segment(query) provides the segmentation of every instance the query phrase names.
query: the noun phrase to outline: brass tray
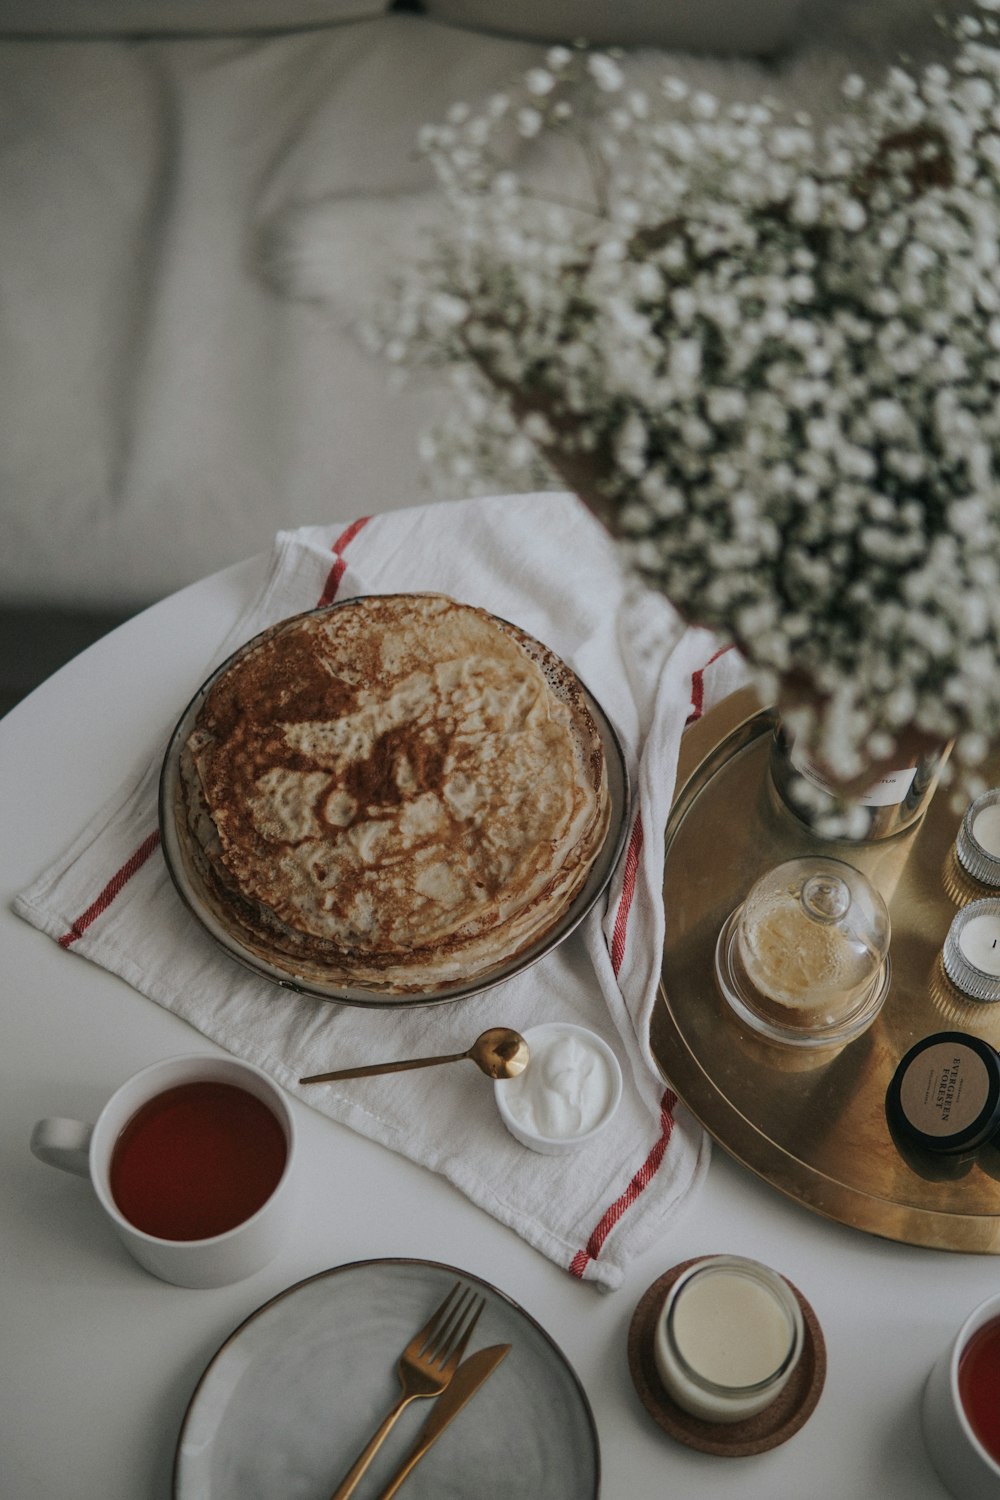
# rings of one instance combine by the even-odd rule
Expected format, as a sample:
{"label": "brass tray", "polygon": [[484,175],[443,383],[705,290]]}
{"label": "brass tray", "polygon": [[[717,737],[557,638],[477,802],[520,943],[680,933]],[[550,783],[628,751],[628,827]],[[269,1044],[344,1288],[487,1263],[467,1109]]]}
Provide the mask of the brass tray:
{"label": "brass tray", "polygon": [[[768,770],[775,715],[747,688],[725,700],[684,734],[675,797],[666,828],[664,891],[666,926],[660,993],[651,1024],[651,1046],[662,1071],[693,1114],[731,1156],[794,1200],[832,1220],[905,1243],[959,1251],[1000,1253],[1000,1150],[988,1145],[973,1161],[933,1164],[903,1154],[889,1133],[884,1110],[885,1091],[900,1058],[917,1039],[937,1030],[952,1029],[975,1033],[1000,1048],[1000,1008],[963,1001],[944,977],[940,954],[951,921],[960,904],[987,893],[964,876],[953,855],[960,815],[939,790],[918,828],[868,846],[817,840],[780,802]],[[863,871],[881,891],[892,917],[891,984],[883,1009],[869,1030],[837,1052],[779,1048],[750,1032],[729,1009],[715,985],[714,950],[720,926],[762,873],[782,861],[813,852],[844,859]],[[992,784],[1000,784],[1000,756],[982,768]]]}

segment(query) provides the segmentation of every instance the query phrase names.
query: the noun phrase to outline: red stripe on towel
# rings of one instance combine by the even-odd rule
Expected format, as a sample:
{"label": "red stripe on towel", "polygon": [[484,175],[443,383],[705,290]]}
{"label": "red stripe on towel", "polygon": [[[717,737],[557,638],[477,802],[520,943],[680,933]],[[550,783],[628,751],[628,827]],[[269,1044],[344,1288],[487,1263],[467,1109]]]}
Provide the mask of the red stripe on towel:
{"label": "red stripe on towel", "polygon": [[[73,922],[70,928],[57,942],[65,948],[70,947],[113,902],[130,879],[144,864],[160,843],[159,829],[151,832],[107,883],[93,903]],[[367,516],[356,520],[343,531],[331,547],[336,559],[329,573],[319,600],[319,607],[333,602],[347,566],[342,553],[367,522]]]}
{"label": "red stripe on towel", "polygon": [[636,877],[643,843],[643,832],[640,818],[637,814],[625,859],[622,892],[612,937],[610,955],[613,972],[617,978],[624,956],[627,923],[634,894]]}
{"label": "red stripe on towel", "polygon": [[81,936],[96,918],[108,908],[131,878],[144,864],[160,843],[159,829],[149,835],[107,883],[93,903],[73,923],[68,932],[57,940],[66,949]]}
{"label": "red stripe on towel", "polygon": [[[574,1256],[569,1265],[570,1274],[582,1279],[589,1263],[597,1258],[609,1233],[654,1178],[665,1156],[673,1128],[673,1111],[678,1097],[668,1088],[662,1096],[660,1110],[660,1133],[645,1160],[624,1191],[604,1213],[589,1238],[585,1247]],[[633,899],[643,841],[642,824],[637,815],[625,859],[622,892],[611,941],[610,956],[613,972],[617,978],[624,957],[628,918]],[[705,673],[710,666],[733,647],[727,645],[718,649],[704,666],[691,675],[691,710],[687,724],[697,721],[702,715],[704,708]]]}
{"label": "red stripe on towel", "polygon": [[[623,1192],[603,1214],[589,1237],[585,1247],[576,1253],[569,1265],[570,1274],[580,1279],[584,1277],[588,1264],[597,1258],[609,1233],[654,1178],[664,1158],[673,1128],[673,1110],[678,1097],[669,1089],[662,1095],[660,1109],[660,1132],[646,1158]],[[643,840],[642,823],[637,814],[625,859],[622,891],[612,937],[610,954],[613,971],[617,978],[624,955],[628,920],[634,894]]]}
{"label": "red stripe on towel", "polygon": [[716,651],[703,668],[697,670],[692,676],[691,711],[686,722],[686,726],[695,722],[702,716],[704,705],[704,674],[711,665],[732,648],[732,644],[722,647]]}
{"label": "red stripe on towel", "polygon": [[610,1231],[653,1180],[664,1158],[674,1125],[672,1112],[678,1097],[669,1089],[662,1095],[660,1111],[660,1133],[649,1154],[624,1191],[602,1216],[583,1249],[574,1256],[569,1267],[570,1273],[579,1279],[583,1278],[588,1264],[597,1258]]}
{"label": "red stripe on towel", "polygon": [[329,573],[316,607],[324,607],[334,602],[341,581],[347,565],[343,557],[344,550],[367,523],[370,518],[364,515],[351,523],[334,543],[332,549],[335,555],[335,561]]}

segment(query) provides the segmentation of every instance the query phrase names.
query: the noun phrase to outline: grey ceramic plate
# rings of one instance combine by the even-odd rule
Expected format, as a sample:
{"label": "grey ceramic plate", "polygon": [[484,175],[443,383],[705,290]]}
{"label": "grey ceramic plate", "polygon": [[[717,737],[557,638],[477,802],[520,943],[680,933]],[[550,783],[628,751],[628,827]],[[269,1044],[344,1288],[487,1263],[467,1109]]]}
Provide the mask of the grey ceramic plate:
{"label": "grey ceramic plate", "polygon": [[[318,960],[307,964],[251,939],[204,880],[192,856],[180,788],[180,753],[211,685],[260,637],[254,637],[218,668],[201,687],[180,718],[166,750],[159,784],[159,816],[162,850],[170,876],[182,900],[219,946],[249,969],[281,987],[317,999],[376,1007],[417,1006],[460,999],[478,994],[523,972],[568,937],[585,917],[607,886],[624,846],[630,797],[628,774],[621,742],[607,715],[584,684],[580,683],[601,739],[605,757],[610,798],[610,825],[584,886],[560,921],[541,939],[512,959],[499,958],[496,966],[478,974],[473,981],[454,980],[433,990],[402,994],[373,985],[353,987],[331,981]],[[514,626],[521,644],[533,640]]]}
{"label": "grey ceramic plate", "polygon": [[[470,1349],[509,1342],[511,1351],[405,1482],[406,1500],[595,1500],[599,1493],[599,1443],[585,1392],[564,1356],[541,1326],[501,1292],[461,1270],[436,1262],[396,1259],[359,1262],[331,1269],[292,1287],[254,1312],[219,1349],[201,1378],[184,1419],[175,1457],[174,1500],[325,1500],[399,1394],[394,1362],[414,1331],[422,1326],[457,1277],[481,1291],[487,1301]],[[419,1400],[405,1409],[359,1487],[358,1497],[379,1495],[411,1447],[430,1408]]]}

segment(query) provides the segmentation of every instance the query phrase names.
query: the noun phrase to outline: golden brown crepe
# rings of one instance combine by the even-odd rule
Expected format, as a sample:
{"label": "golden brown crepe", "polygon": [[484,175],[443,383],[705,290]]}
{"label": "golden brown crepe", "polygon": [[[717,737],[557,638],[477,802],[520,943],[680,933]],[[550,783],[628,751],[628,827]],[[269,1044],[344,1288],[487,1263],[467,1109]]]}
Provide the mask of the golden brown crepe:
{"label": "golden brown crepe", "polygon": [[438,594],[370,596],[289,619],[249,643],[211,686],[180,756],[187,821],[200,870],[250,944],[321,966],[330,983],[400,992],[429,991],[474,977],[518,955],[550,932],[582,888],[609,826],[609,802],[603,746],[578,681],[560,659],[511,625]]}

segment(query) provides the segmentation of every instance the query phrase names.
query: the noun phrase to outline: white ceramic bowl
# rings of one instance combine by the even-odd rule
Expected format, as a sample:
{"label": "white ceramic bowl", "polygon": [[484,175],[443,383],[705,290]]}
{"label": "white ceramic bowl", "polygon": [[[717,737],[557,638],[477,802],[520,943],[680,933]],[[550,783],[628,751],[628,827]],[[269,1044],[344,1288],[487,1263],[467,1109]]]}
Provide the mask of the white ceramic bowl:
{"label": "white ceramic bowl", "polygon": [[[575,1037],[598,1053],[605,1062],[608,1072],[608,1101],[598,1120],[588,1129],[573,1135],[547,1135],[531,1128],[513,1114],[509,1102],[511,1085],[526,1086],[518,1080],[497,1080],[494,1085],[495,1098],[501,1118],[510,1134],[523,1145],[542,1154],[557,1155],[575,1151],[588,1144],[608,1125],[619,1105],[623,1089],[622,1071],[615,1053],[602,1037],[589,1029],[566,1022],[548,1022],[522,1032],[533,1058],[537,1061],[543,1045],[559,1037]],[[525,1079],[533,1064],[529,1061],[528,1068],[521,1079]]]}

